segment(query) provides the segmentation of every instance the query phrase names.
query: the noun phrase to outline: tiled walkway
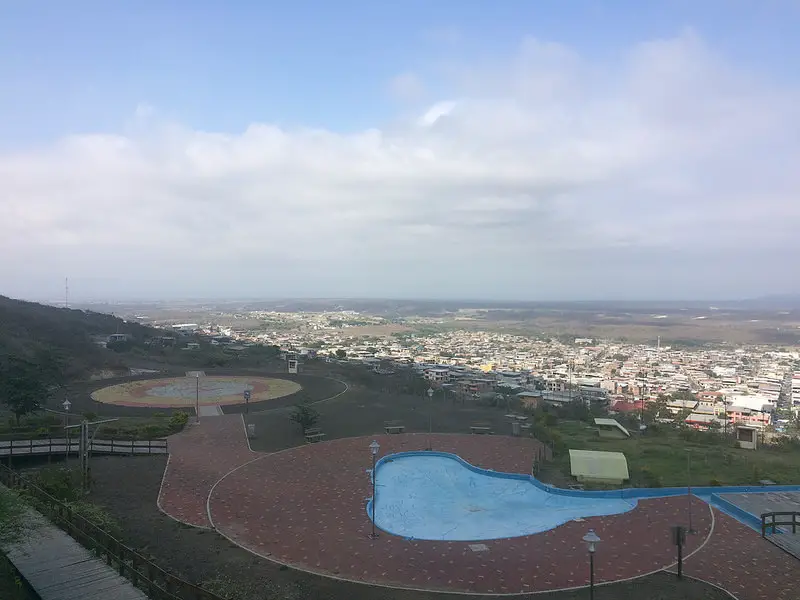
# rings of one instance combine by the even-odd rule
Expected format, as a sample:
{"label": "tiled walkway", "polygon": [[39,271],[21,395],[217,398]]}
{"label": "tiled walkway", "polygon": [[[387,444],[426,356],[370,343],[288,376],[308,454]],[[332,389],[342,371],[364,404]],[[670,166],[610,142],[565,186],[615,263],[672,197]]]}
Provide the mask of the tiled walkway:
{"label": "tiled walkway", "polygon": [[[372,464],[367,446],[373,437],[355,438],[304,446],[264,456],[249,451],[240,415],[207,418],[170,439],[171,454],[158,505],[177,520],[208,528],[207,499],[216,482],[210,504],[214,528],[254,553],[303,569],[348,579],[414,588],[497,593],[516,593],[587,585],[586,552],[580,539],[591,526],[604,539],[596,559],[597,581],[619,580],[670,566],[675,559],[669,527],[686,522],[686,497],[640,501],[637,509],[623,515],[591,518],[533,536],[485,542],[488,550],[475,553],[467,543],[413,541],[382,533],[377,540],[369,540],[370,523],[364,504],[371,492],[367,470]],[[740,600],[798,600],[800,594],[791,582],[798,562],[731,517],[715,510],[714,532],[709,538],[712,516],[706,504],[694,498],[693,507],[696,536],[690,536],[687,555],[706,543],[685,561],[686,573],[730,590]],[[433,448],[451,452],[478,466],[507,472],[529,472],[535,449],[533,440],[500,436],[433,435]],[[427,435],[378,435],[382,454],[425,448]]]}
{"label": "tiled walkway", "polygon": [[212,486],[230,470],[258,456],[249,449],[241,415],[236,414],[202,418],[199,424],[191,423],[186,430],[169,438],[170,455],[158,501],[160,509],[177,520],[197,527],[210,527],[207,512],[207,499]]}
{"label": "tiled walkway", "polygon": [[696,554],[685,562],[685,571],[688,575],[700,578],[725,588],[741,600],[799,600],[800,588],[794,575],[800,563],[795,559],[767,541],[762,539],[758,533],[716,509],[714,533],[708,543]]}
{"label": "tiled walkway", "polygon": [[[572,522],[538,535],[484,542],[489,550],[475,553],[466,542],[437,542],[408,540],[384,533],[374,542],[368,536],[372,525],[365,511],[365,500],[371,493],[366,469],[370,467],[369,437],[339,440],[301,447],[267,456],[235,471],[215,488],[210,504],[213,522],[218,531],[254,552],[299,568],[343,578],[404,587],[491,593],[518,593],[588,585],[587,555],[581,537],[593,527],[604,541],[596,562],[597,581],[615,580],[645,574],[672,564],[675,550],[670,541],[670,526],[685,521],[687,497],[642,501],[634,511],[618,516],[590,518],[582,522]],[[536,445],[532,440],[499,436],[433,435],[434,449],[451,452],[478,466],[512,472],[529,472]],[[420,435],[377,436],[382,454],[425,448],[427,436]],[[695,498],[695,526],[700,533],[691,539],[688,553],[697,547],[710,530],[711,516],[705,504]]]}

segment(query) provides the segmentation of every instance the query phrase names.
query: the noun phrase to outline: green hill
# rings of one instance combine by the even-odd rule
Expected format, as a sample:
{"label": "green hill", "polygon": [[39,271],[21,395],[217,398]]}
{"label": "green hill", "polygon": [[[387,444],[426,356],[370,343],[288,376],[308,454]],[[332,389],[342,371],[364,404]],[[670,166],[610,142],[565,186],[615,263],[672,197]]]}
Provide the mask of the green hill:
{"label": "green hill", "polygon": [[13,299],[0,295],[0,364],[5,363],[11,358],[24,358],[39,362],[43,356],[56,358],[62,363],[68,378],[80,377],[94,370],[124,368],[124,363],[120,354],[101,347],[97,342],[114,333],[125,333],[138,342],[161,334],[158,330],[136,323],[128,322],[111,315],[75,309],[61,308]]}

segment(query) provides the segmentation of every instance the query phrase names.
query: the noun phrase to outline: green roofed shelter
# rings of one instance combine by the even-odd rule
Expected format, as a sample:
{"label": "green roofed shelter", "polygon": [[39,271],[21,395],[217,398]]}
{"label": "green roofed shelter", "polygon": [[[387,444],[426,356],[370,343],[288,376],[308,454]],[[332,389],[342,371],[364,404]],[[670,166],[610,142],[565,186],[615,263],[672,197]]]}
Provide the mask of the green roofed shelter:
{"label": "green roofed shelter", "polygon": [[629,472],[626,458],[622,452],[613,452],[578,450],[569,449],[571,474],[581,483],[592,483],[614,485],[621,485],[624,481],[629,479]]}

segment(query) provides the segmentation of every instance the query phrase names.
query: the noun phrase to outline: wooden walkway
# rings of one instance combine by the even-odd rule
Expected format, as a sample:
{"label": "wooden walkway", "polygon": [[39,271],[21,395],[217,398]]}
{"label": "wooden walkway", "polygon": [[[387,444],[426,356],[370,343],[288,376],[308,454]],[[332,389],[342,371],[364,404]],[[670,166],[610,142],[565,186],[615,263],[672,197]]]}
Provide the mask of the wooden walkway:
{"label": "wooden walkway", "polygon": [[[45,438],[43,439],[13,440],[0,440],[0,457],[12,456],[51,455],[73,454],[77,455],[79,451],[79,441],[75,438],[68,440],[64,438]],[[141,454],[168,454],[167,439],[155,439],[153,440],[95,440],[90,443],[90,450],[92,454],[120,454],[124,455]]]}
{"label": "wooden walkway", "polygon": [[147,596],[126,579],[64,532],[53,525],[38,513],[31,511],[30,517],[33,528],[25,537],[24,541],[4,548],[8,558],[42,600],[147,600]]}

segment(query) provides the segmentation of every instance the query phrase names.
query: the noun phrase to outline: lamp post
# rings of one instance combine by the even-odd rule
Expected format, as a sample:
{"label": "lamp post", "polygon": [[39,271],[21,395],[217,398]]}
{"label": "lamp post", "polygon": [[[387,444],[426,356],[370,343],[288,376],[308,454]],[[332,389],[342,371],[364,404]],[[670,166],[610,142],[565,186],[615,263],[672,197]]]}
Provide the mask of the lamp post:
{"label": "lamp post", "polygon": [[426,450],[430,451],[432,448],[431,438],[432,432],[432,398],[434,394],[434,390],[430,387],[427,391],[427,395],[429,399],[428,413],[429,419],[428,444]]}
{"label": "lamp post", "polygon": [[692,497],[691,486],[691,450],[686,447],[687,457],[687,490],[688,512],[688,534],[694,534],[695,532],[693,528],[692,502],[691,497]]}
{"label": "lamp post", "polygon": [[598,545],[601,540],[594,530],[590,529],[588,533],[582,538],[587,545],[590,561],[590,600],[594,600],[594,554]]}
{"label": "lamp post", "polygon": [[376,459],[378,451],[380,447],[377,441],[373,440],[369,446],[372,457],[372,499],[371,503],[372,521],[372,532],[369,538],[374,539],[378,537],[376,530],[375,520],[376,502]]}
{"label": "lamp post", "polygon": [[198,372],[196,375],[196,423],[199,423],[200,419],[199,408],[199,382],[200,376]]}
{"label": "lamp post", "polygon": [[68,461],[70,446],[69,427],[68,429],[69,421],[69,411],[71,407],[71,402],[66,398],[62,404],[65,412],[64,424],[66,437],[66,445],[65,462]]}

